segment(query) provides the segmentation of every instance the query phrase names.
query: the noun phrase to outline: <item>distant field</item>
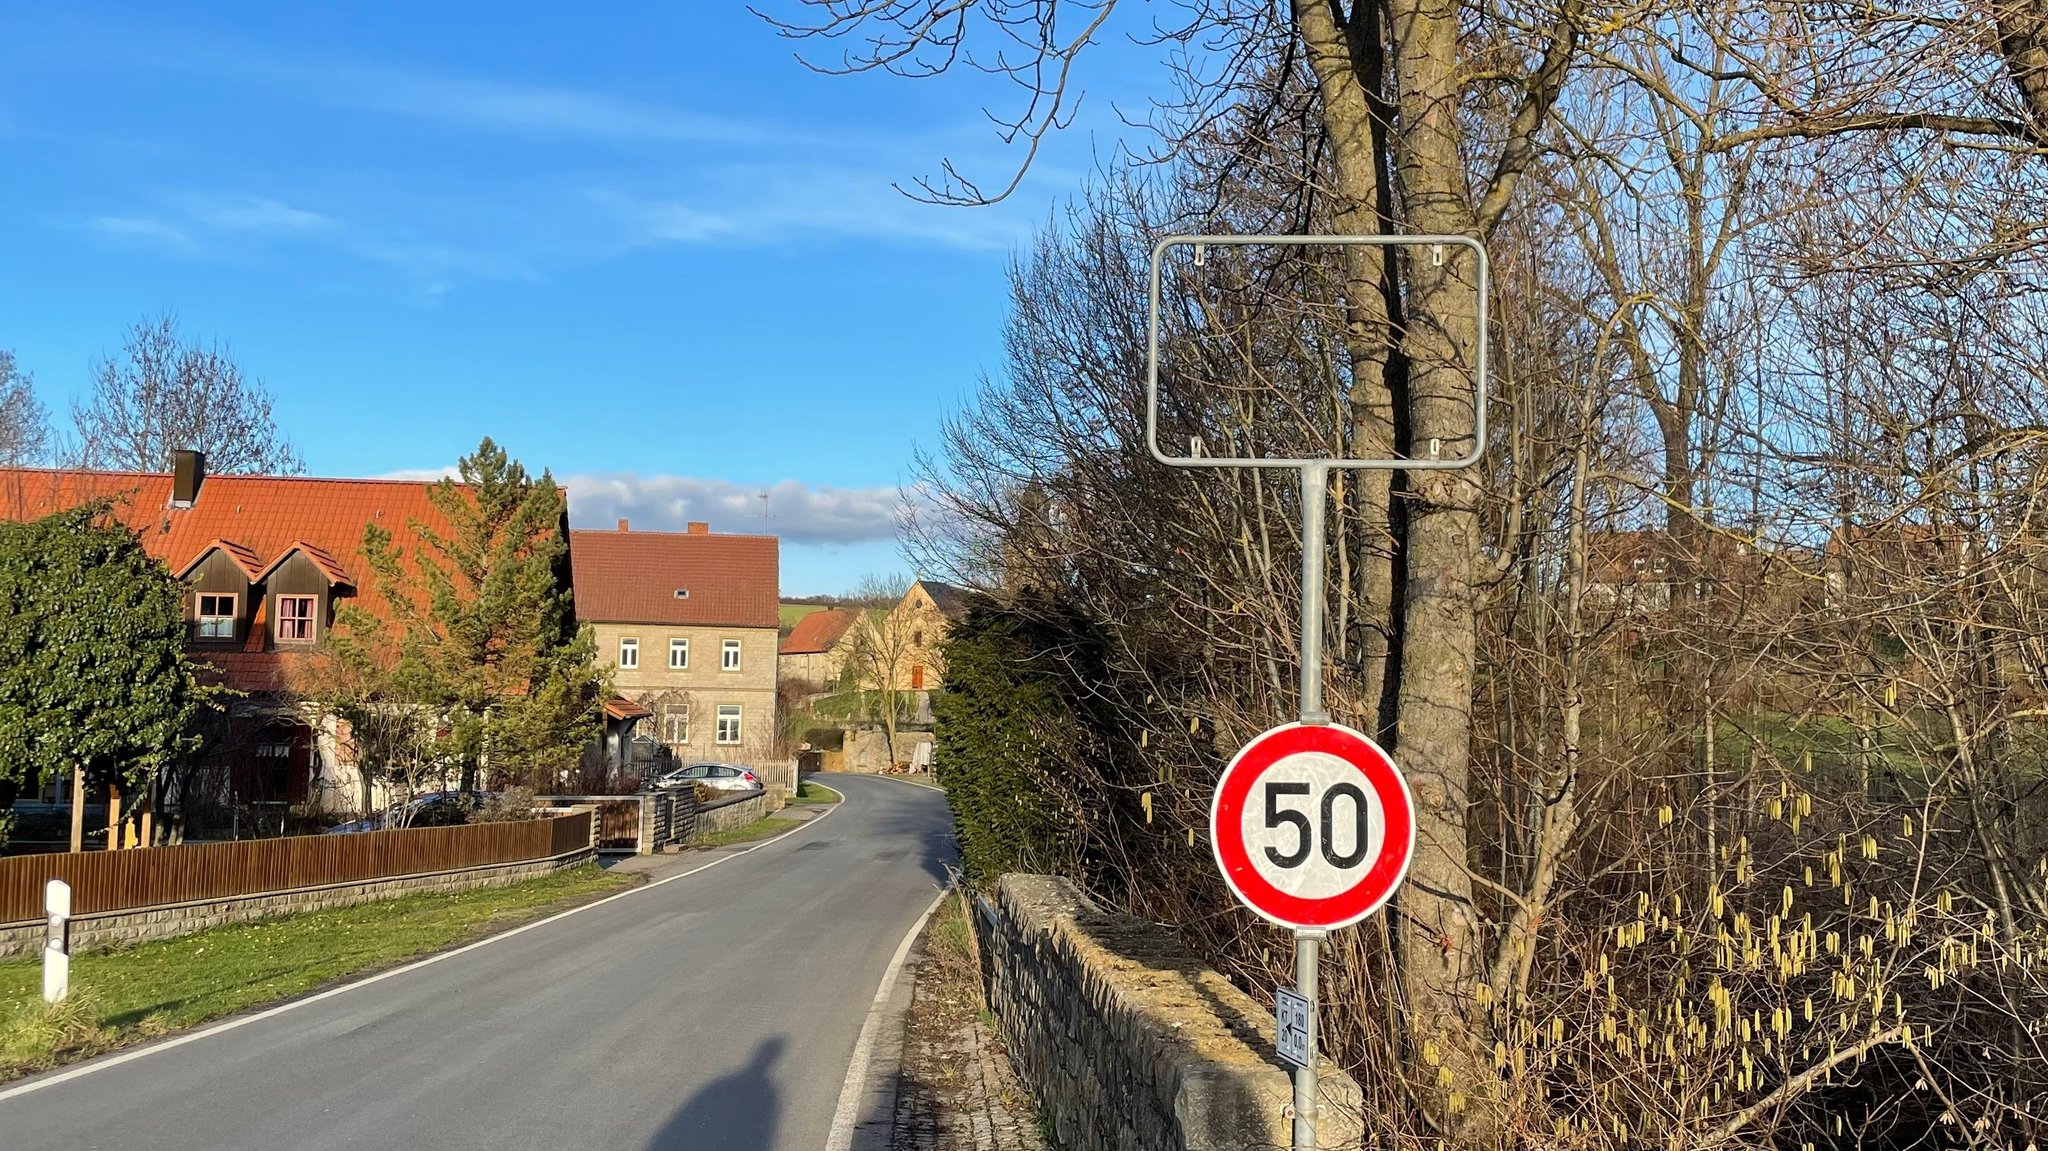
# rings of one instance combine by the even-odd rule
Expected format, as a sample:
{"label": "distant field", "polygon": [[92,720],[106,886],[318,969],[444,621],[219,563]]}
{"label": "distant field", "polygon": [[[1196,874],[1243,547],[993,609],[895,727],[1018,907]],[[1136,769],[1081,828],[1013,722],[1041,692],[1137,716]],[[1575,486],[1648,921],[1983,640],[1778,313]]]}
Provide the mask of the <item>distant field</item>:
{"label": "distant field", "polygon": [[796,623],[806,616],[824,609],[823,605],[783,603],[779,605],[780,627],[785,633],[794,627]]}

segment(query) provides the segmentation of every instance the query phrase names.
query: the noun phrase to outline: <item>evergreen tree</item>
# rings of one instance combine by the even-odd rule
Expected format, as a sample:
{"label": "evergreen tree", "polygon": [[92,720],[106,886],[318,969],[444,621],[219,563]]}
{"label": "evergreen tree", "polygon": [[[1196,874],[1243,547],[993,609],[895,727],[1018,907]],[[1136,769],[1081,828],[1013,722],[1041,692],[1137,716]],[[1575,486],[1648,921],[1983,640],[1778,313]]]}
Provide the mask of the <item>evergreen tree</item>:
{"label": "evergreen tree", "polygon": [[575,625],[569,588],[566,507],[562,491],[545,472],[536,479],[488,437],[457,465],[460,481],[442,480],[428,496],[448,526],[445,532],[415,521],[410,528],[421,543],[408,555],[396,546],[389,531],[375,524],[365,527],[364,550],[388,608],[389,625],[358,608],[343,613],[348,639],[337,639],[337,655],[354,670],[356,695],[375,700],[403,699],[432,708],[438,719],[429,758],[458,765],[463,789],[474,788],[485,767],[495,776],[550,787],[549,774],[571,764],[602,728],[598,708],[608,685],[594,661],[594,637]]}
{"label": "evergreen tree", "polygon": [[217,692],[201,683],[185,653],[184,589],[163,564],[147,554],[134,533],[112,522],[104,505],[88,505],[30,522],[0,523],[0,812],[19,794],[82,765],[90,785],[117,784],[124,793],[136,794],[147,781],[198,747],[197,723]]}

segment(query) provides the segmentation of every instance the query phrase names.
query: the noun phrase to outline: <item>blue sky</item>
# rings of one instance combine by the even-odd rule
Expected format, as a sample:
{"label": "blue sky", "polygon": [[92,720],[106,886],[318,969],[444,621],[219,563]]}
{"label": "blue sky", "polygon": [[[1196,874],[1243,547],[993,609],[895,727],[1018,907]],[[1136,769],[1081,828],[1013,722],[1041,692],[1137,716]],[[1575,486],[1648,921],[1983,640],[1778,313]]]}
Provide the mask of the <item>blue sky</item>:
{"label": "blue sky", "polygon": [[[1000,361],[1004,262],[1122,140],[1147,141],[1124,124],[1166,80],[1153,52],[1113,35],[1086,65],[1087,98],[1076,126],[1049,145],[1012,201],[978,210],[919,205],[890,187],[937,171],[942,157],[998,184],[1015,161],[981,111],[1006,94],[988,78],[827,77],[805,70],[790,43],[736,3],[437,5],[363,12],[277,3],[0,5],[0,333],[58,418],[133,320],[170,309],[188,336],[223,339],[276,396],[278,417],[316,475],[372,476],[441,469],[487,434],[569,482],[578,524],[677,527],[686,519],[784,535],[784,594],[843,590],[865,571],[902,570],[889,522],[911,453]],[[761,0],[764,10],[798,16],[795,0]]]}

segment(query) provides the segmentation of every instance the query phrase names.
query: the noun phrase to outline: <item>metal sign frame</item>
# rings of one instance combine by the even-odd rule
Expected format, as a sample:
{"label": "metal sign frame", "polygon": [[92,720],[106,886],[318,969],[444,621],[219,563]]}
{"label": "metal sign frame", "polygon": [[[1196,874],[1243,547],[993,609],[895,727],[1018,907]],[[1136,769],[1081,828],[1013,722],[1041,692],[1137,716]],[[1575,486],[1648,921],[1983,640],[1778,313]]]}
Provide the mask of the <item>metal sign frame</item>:
{"label": "metal sign frame", "polygon": [[[1449,235],[1176,235],[1161,238],[1151,250],[1148,292],[1145,435],[1152,458],[1174,468],[1294,469],[1300,473],[1303,524],[1299,720],[1302,725],[1327,725],[1332,721],[1323,706],[1321,677],[1328,480],[1329,470],[1457,470],[1477,464],[1483,456],[1487,432],[1490,267],[1484,246],[1471,236]],[[1160,318],[1162,267],[1166,252],[1180,246],[1294,246],[1339,247],[1432,247],[1436,263],[1442,264],[1446,247],[1460,247],[1472,252],[1477,268],[1476,351],[1474,362],[1474,428],[1471,452],[1451,460],[1432,455],[1417,459],[1216,457],[1167,455],[1158,445]],[[1308,1002],[1306,1044],[1309,1057],[1294,1073],[1293,1144],[1295,1151],[1314,1151],[1317,1145],[1318,1070],[1315,1064],[1320,943],[1327,937],[1327,928],[1295,929],[1297,993]]]}
{"label": "metal sign frame", "polygon": [[[1146,396],[1146,444],[1154,459],[1169,466],[1195,468],[1227,468],[1238,467],[1299,469],[1313,466],[1362,470],[1458,470],[1480,462],[1486,441],[1489,373],[1490,265],[1483,243],[1469,236],[1449,235],[1177,235],[1166,236],[1153,246],[1149,263]],[[1379,247],[1463,247],[1474,255],[1477,271],[1477,288],[1474,420],[1472,450],[1458,458],[1313,458],[1179,456],[1166,454],[1158,445],[1158,416],[1161,282],[1164,257],[1172,248],[1189,246],[1214,247],[1290,246],[1339,247],[1353,245]]]}

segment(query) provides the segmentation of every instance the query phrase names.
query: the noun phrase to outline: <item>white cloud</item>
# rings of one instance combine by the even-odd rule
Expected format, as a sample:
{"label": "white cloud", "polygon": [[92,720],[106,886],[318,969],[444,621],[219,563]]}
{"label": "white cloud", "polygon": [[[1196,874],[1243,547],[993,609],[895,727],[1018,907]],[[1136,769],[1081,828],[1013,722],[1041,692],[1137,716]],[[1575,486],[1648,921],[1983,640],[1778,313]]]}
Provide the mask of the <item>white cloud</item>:
{"label": "white cloud", "polygon": [[682,530],[689,521],[706,521],[717,531],[776,535],[795,544],[845,544],[894,540],[903,493],[893,487],[845,488],[786,480],[770,485],[746,485],[720,479],[670,475],[641,476],[631,473],[571,475],[562,481],[569,494],[572,525],[581,528],[610,528],[618,518],[628,518],[636,529]]}
{"label": "white cloud", "polygon": [[156,243],[183,251],[197,251],[197,245],[187,231],[176,225],[154,218],[138,216],[97,216],[86,220],[86,226],[93,231],[121,240],[138,240]]}
{"label": "white cloud", "polygon": [[225,195],[221,196],[189,196],[184,201],[187,211],[193,220],[208,227],[221,230],[272,233],[300,233],[331,228],[336,222],[316,212],[291,206],[273,199],[249,195]]}
{"label": "white cloud", "polygon": [[401,469],[379,475],[371,478],[382,480],[422,482],[432,482],[444,478],[455,478],[458,474],[457,468],[452,465],[434,468]]}
{"label": "white cloud", "polygon": [[592,197],[615,213],[633,243],[732,244],[768,245],[815,238],[849,237],[937,246],[975,252],[1005,251],[1030,237],[1032,222],[1021,207],[1008,205],[971,207],[933,205],[912,200],[893,187],[885,177],[871,171],[804,165],[759,164],[728,167],[717,173],[712,187],[680,196],[638,197],[602,191]]}
{"label": "white cloud", "polygon": [[[342,106],[482,126],[621,140],[732,142],[760,141],[772,137],[770,132],[737,120],[564,88],[427,75],[390,69],[331,66],[317,70],[321,99]],[[308,78],[302,71],[294,79]]]}

